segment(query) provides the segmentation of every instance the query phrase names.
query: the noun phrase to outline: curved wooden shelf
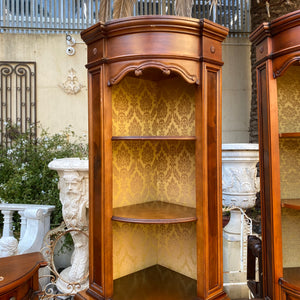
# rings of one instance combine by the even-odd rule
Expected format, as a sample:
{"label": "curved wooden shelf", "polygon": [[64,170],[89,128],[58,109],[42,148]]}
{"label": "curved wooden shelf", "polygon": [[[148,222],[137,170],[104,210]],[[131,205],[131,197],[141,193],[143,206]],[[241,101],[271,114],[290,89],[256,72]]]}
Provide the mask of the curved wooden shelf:
{"label": "curved wooden shelf", "polygon": [[[293,267],[289,268],[284,268],[283,271],[283,278],[281,278],[279,279],[279,283],[282,287],[285,291],[286,290],[289,295],[293,295],[300,299],[300,267]],[[293,299],[297,299],[295,298],[290,298]]]}
{"label": "curved wooden shelf", "polygon": [[113,300],[151,300],[155,299],[174,300],[193,300],[197,299],[197,281],[188,277],[159,265],[155,265],[145,269],[114,280],[114,293]]}
{"label": "curved wooden shelf", "polygon": [[300,199],[282,199],[282,207],[290,208],[293,209],[300,210]]}
{"label": "curved wooden shelf", "polygon": [[181,205],[173,204],[160,201],[153,201],[144,203],[137,204],[116,208],[113,209],[113,215],[112,220],[122,222],[134,223],[155,224],[164,224],[179,223],[194,222],[197,220],[195,208],[188,207]]}
{"label": "curved wooden shelf", "polygon": [[289,132],[285,133],[281,133],[279,134],[279,138],[300,138],[300,132]]}
{"label": "curved wooden shelf", "polygon": [[114,141],[123,140],[152,140],[157,141],[155,140],[161,141],[159,140],[174,141],[179,141],[181,140],[186,141],[184,140],[191,141],[196,140],[196,137],[194,136],[113,136],[112,139]]}

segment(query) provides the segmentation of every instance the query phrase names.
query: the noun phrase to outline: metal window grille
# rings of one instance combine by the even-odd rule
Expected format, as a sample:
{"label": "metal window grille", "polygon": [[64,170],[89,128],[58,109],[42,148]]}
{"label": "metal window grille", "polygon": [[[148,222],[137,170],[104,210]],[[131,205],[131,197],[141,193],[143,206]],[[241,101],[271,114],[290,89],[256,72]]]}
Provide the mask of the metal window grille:
{"label": "metal window grille", "polygon": [[12,62],[0,61],[0,101],[1,105],[0,110],[0,145],[7,146],[11,144],[15,134],[28,132],[33,140],[36,136],[36,128],[37,124],[36,119],[36,62]]}
{"label": "metal window grille", "polygon": [[[59,33],[64,32],[77,33],[86,28],[98,22],[98,14],[101,0],[0,0],[0,32],[25,33]],[[197,18],[206,18],[214,21],[229,28],[231,35],[240,36],[250,33],[250,0],[194,0],[192,13],[192,17]],[[134,8],[134,15],[175,15],[174,4],[175,0],[138,0]],[[217,4],[214,6],[210,5],[213,1]],[[113,7],[113,0],[111,0],[111,7]]]}

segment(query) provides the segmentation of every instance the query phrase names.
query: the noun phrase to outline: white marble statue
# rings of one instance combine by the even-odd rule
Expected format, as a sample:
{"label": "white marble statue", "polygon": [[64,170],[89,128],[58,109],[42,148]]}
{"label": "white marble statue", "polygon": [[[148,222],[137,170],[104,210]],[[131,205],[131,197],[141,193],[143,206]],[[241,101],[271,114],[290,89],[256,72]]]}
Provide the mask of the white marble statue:
{"label": "white marble statue", "polygon": [[18,240],[11,236],[8,237],[2,237],[0,240],[0,257],[5,257],[9,256],[16,255],[18,250]]}
{"label": "white marble statue", "polygon": [[[62,208],[63,218],[67,228],[71,230],[70,234],[71,234],[74,244],[74,250],[71,259],[71,266],[62,271],[60,274],[61,279],[57,280],[57,286],[61,291],[66,293],[73,292],[71,289],[75,288],[77,292],[86,288],[88,284],[88,279],[86,275],[88,272],[88,236],[77,230],[86,230],[88,226],[88,161],[74,158],[67,158],[65,159],[58,159],[53,161],[48,165],[52,169],[57,170],[60,177],[59,182],[60,196],[60,200],[62,204]],[[76,284],[76,286],[72,288],[72,284]]]}

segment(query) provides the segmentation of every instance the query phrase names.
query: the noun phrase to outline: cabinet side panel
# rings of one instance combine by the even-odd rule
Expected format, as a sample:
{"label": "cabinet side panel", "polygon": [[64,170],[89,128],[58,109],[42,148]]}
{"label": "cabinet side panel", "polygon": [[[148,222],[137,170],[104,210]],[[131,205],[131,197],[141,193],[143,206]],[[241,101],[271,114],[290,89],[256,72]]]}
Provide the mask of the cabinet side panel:
{"label": "cabinet side panel", "polygon": [[110,145],[105,137],[111,135],[108,124],[104,124],[109,119],[110,111],[109,105],[104,105],[103,94],[108,92],[103,83],[103,77],[104,67],[89,72],[89,168],[90,184],[89,205],[90,219],[89,223],[90,237],[90,285],[88,293],[96,297],[111,295],[112,291],[111,258],[111,231],[110,220],[111,212],[109,203],[111,198],[110,194],[110,164],[106,162],[110,160]]}
{"label": "cabinet side panel", "polygon": [[279,166],[279,154],[278,119],[276,89],[276,83],[272,77],[271,65],[268,63],[259,67],[257,71],[258,89],[257,93],[258,97],[259,138],[260,152],[260,168],[261,188],[262,220],[263,256],[263,276],[264,296],[268,296],[272,299],[279,299],[279,291],[278,280],[282,275],[281,221],[281,208],[280,189]]}
{"label": "cabinet side panel", "polygon": [[95,283],[100,286],[102,285],[101,267],[101,241],[95,237],[101,236],[101,224],[99,221],[99,216],[101,216],[101,153],[100,110],[100,70],[89,74],[89,117],[89,147],[90,181],[90,202],[89,204],[90,220],[90,279],[91,283]]}
{"label": "cabinet side panel", "polygon": [[209,241],[208,245],[209,249],[208,254],[209,276],[209,289],[212,290],[220,286],[221,260],[222,253],[220,245],[220,206],[221,202],[220,193],[220,159],[219,155],[220,141],[220,133],[218,128],[220,120],[219,111],[220,104],[219,101],[219,74],[218,70],[212,69],[207,69],[207,97],[208,101],[207,112],[207,126],[208,164],[208,227],[209,233],[208,237]]}

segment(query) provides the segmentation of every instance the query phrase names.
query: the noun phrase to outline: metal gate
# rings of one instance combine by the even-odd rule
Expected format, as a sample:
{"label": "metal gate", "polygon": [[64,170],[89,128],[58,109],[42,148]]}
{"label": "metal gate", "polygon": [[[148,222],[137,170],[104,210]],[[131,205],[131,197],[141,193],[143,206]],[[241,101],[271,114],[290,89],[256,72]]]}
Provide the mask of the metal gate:
{"label": "metal gate", "polygon": [[16,134],[28,132],[33,140],[36,136],[36,76],[36,62],[16,62],[0,61],[0,101],[1,105],[0,110],[0,145],[6,146],[10,145]]}

